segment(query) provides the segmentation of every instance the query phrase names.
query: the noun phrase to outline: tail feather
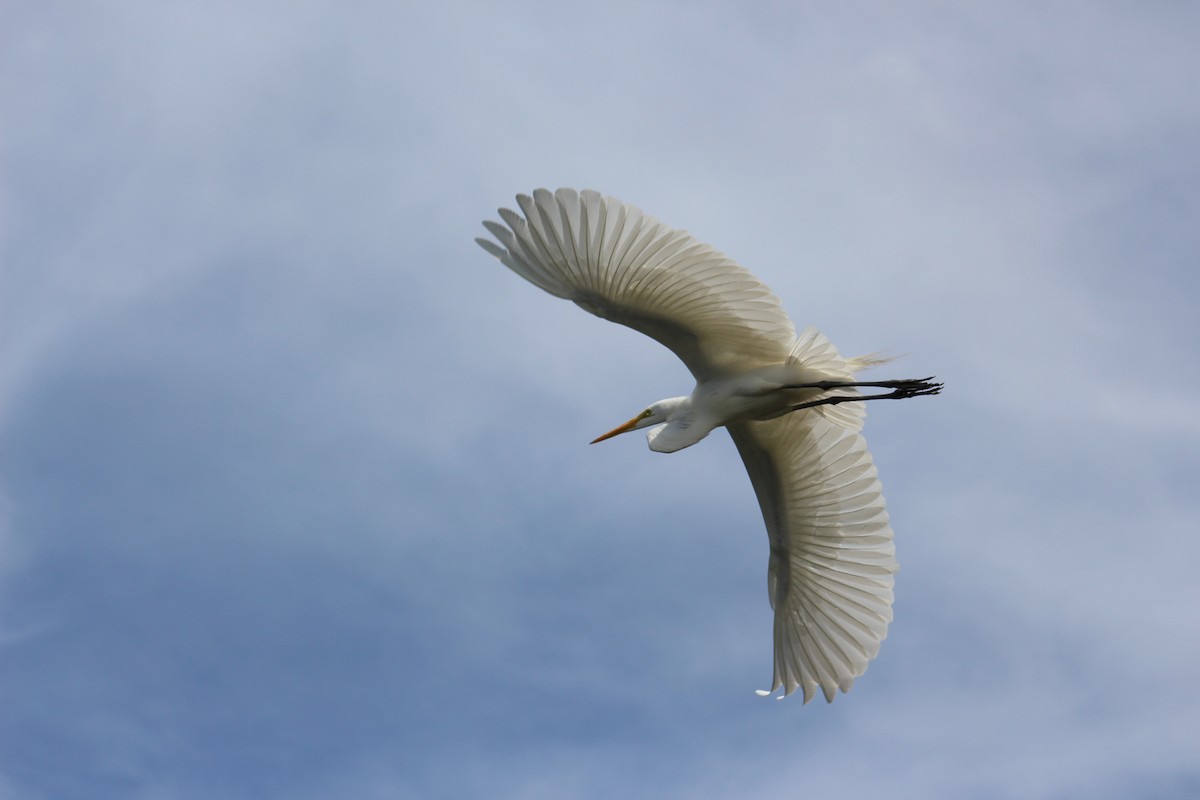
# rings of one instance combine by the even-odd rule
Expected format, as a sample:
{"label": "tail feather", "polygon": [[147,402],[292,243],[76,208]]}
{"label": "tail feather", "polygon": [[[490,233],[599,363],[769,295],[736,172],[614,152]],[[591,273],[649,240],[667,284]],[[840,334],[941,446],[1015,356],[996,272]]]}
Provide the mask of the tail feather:
{"label": "tail feather", "polygon": [[[787,364],[802,365],[807,370],[813,370],[831,380],[852,380],[858,371],[891,362],[896,357],[878,353],[850,358],[843,358],[829,339],[810,325],[799,333],[787,359]],[[817,406],[814,410],[831,422],[852,431],[861,431],[865,420],[865,403],[854,402]],[[824,394],[857,395],[857,389],[837,389]]]}
{"label": "tail feather", "polygon": [[847,359],[848,364],[853,372],[857,372],[865,369],[890,363],[899,357],[881,352],[876,352]]}

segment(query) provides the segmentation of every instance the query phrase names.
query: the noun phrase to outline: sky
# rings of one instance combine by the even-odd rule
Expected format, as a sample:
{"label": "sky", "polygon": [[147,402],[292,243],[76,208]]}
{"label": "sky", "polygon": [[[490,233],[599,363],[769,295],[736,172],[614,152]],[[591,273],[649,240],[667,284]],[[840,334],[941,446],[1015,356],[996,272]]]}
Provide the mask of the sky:
{"label": "sky", "polygon": [[[479,2],[9,2],[0,5],[0,799],[141,798],[785,798],[802,797],[1179,799],[1200,796],[1200,492],[1200,93],[1200,5],[1168,2]],[[586,444],[656,399],[690,392],[691,377],[665,348],[538,291],[476,247],[481,221],[538,186],[592,188],[632,203],[726,252],[770,285],[799,327],[815,324],[847,354],[896,353],[892,377],[938,375],[944,395],[871,409],[865,431],[885,489],[901,566],[891,632],[867,673],[833,703],[759,699],[771,676],[766,536],[749,481],[723,432],[669,457],[649,452],[639,435]]]}

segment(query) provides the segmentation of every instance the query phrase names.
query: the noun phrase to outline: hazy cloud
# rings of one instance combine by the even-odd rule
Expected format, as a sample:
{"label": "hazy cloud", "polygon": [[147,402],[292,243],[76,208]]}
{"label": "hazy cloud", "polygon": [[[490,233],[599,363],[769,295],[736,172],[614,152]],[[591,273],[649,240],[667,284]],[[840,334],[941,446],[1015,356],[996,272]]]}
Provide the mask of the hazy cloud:
{"label": "hazy cloud", "polygon": [[[774,797],[882,794],[918,797],[1193,797],[1199,790],[1194,666],[1200,656],[1196,563],[1197,239],[1197,11],[1187,6],[845,3],[818,10],[794,4],[429,5],[309,3],[11,4],[0,17],[0,705],[0,793],[7,797]],[[765,537],[752,492],[726,436],[664,459],[632,438],[589,449],[584,443],[653,400],[689,390],[687,371],[659,346],[536,291],[475,247],[480,220],[537,185],[597,187],[715,244],[768,281],[799,324],[818,324],[846,352],[894,351],[904,371],[945,378],[944,397],[873,411],[867,428],[898,537],[897,621],[869,673],[831,706],[756,699],[770,676]]]}

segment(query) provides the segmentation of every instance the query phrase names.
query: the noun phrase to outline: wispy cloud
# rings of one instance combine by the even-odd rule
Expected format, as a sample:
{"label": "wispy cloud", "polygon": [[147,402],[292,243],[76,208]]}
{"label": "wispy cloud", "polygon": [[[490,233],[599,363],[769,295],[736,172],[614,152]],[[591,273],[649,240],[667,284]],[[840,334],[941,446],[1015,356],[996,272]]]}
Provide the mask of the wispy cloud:
{"label": "wispy cloud", "polygon": [[[263,3],[103,8],[17,4],[0,13],[0,205],[0,704],[0,795],[21,797],[546,796],[772,797],[881,794],[930,797],[1194,796],[1198,597],[1186,566],[1195,562],[1196,235],[1197,103],[1189,86],[1200,19],[1194,9],[859,3],[827,8],[619,4],[594,12],[556,4],[421,6]],[[659,346],[536,291],[477,251],[478,222],[536,185],[587,185],[623,198],[721,248],[767,280],[799,323],[822,326],[845,352],[899,351],[905,368],[948,380],[940,399],[872,412],[868,427],[898,538],[897,617],[879,659],[833,706],[757,700],[770,671],[765,536],[748,480],[723,436],[664,459],[632,439],[589,448],[585,442],[654,399],[690,389],[687,372]]]}

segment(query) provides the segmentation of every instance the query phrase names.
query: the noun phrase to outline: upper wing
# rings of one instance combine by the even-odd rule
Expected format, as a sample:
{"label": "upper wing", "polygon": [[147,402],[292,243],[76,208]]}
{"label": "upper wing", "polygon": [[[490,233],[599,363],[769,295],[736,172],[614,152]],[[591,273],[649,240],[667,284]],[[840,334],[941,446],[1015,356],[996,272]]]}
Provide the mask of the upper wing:
{"label": "upper wing", "polygon": [[661,342],[680,357],[699,382],[765,364],[783,362],[795,337],[793,325],[770,290],[743,267],[685,232],[669,228],[633,206],[591,191],[538,189],[531,196],[516,196],[524,216],[504,208],[498,212],[508,227],[485,220],[484,225],[504,247],[482,238],[475,240],[514,271],[551,294],[571,300],[593,314],[633,328]]}
{"label": "upper wing", "polygon": [[877,653],[891,619],[893,575],[897,568],[892,535],[876,471],[862,436],[814,414],[800,412],[765,422],[740,423],[727,426],[745,464],[759,500],[770,539],[769,594],[775,613],[773,691],[782,688],[785,696],[800,688],[807,703],[819,687],[830,702],[838,689],[846,692]]}

